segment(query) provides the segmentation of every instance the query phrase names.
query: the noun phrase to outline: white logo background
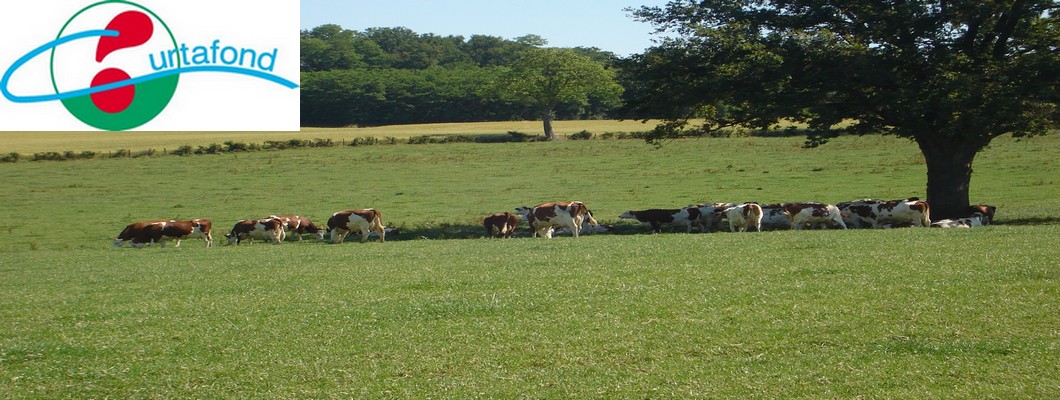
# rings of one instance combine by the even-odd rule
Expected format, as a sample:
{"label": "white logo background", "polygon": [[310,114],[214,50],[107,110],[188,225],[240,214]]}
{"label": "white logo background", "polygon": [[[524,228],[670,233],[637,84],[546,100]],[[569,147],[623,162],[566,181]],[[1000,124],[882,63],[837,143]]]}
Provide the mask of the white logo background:
{"label": "white logo background", "polygon": [[[134,130],[147,131],[298,131],[300,122],[299,89],[292,89],[267,80],[238,74],[210,72],[182,73],[175,93],[168,106],[156,118]],[[218,39],[220,46],[266,52],[277,50],[274,70],[267,72],[299,84],[299,1],[195,0],[178,1],[142,0],[134,2],[154,12],[171,30],[179,46],[184,45],[191,49],[197,46],[209,47]],[[60,0],[45,2],[21,2],[5,6],[8,11],[0,14],[0,32],[4,45],[0,47],[0,73],[6,72],[16,60],[32,50],[56,38],[63,25],[80,10],[96,2],[81,0]],[[88,88],[93,75],[108,67],[120,68],[135,77],[151,72],[148,56],[153,51],[157,62],[159,57],[157,44],[169,40],[165,28],[155,21],[154,35],[149,42],[138,47],[115,51],[98,64],[95,59],[96,38],[70,42],[56,50],[56,79],[62,91]],[[16,103],[0,96],[0,131],[78,131],[95,130],[70,114],[59,101],[36,103]],[[23,96],[54,94],[49,69],[50,52],[45,52],[18,69],[11,78],[8,90],[16,95]],[[119,3],[96,7],[79,16],[62,34],[67,35],[89,29],[103,29],[116,14],[105,10],[120,11],[137,8]],[[77,66],[67,66],[77,60]]]}

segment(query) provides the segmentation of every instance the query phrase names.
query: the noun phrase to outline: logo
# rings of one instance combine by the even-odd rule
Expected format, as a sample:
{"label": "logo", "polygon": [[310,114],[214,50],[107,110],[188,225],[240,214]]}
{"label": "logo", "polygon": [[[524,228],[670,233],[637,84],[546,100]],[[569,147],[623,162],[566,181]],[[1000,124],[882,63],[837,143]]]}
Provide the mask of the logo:
{"label": "logo", "polygon": [[[286,91],[299,88],[298,84],[276,74],[277,65],[286,57],[290,60],[299,58],[298,48],[242,44],[227,37],[210,36],[208,27],[195,26],[195,32],[190,41],[183,41],[160,14],[141,4],[124,0],[103,0],[81,8],[64,21],[52,40],[39,45],[13,62],[0,79],[0,91],[6,99],[15,104],[59,102],[68,113],[84,124],[102,130],[117,131],[134,129],[149,123],[167,110],[179,89],[184,90],[185,74],[227,74],[228,79],[242,79],[254,81],[258,85],[278,86]],[[38,68],[46,61],[49,93],[24,93],[10,89],[23,69]],[[219,85],[201,86],[207,97],[218,92],[233,95],[229,84]],[[194,7],[197,13],[205,8]]]}

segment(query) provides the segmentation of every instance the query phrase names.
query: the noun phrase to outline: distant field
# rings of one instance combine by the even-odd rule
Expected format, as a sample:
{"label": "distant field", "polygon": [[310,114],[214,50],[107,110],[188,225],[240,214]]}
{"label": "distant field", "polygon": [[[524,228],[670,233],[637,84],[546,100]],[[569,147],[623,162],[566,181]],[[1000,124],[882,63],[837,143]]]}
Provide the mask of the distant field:
{"label": "distant field", "polygon": [[[27,132],[0,132],[0,154],[15,152],[28,155],[39,152],[89,151],[104,152],[125,149],[135,151],[154,149],[160,152],[164,149],[174,149],[182,145],[202,146],[229,141],[249,143],[262,143],[268,140],[281,141],[291,139],[311,140],[316,139],[331,139],[337,142],[354,138],[373,137],[382,138],[386,137],[405,138],[424,135],[489,134],[503,134],[513,130],[528,134],[542,134],[541,121],[516,121],[511,122],[458,123],[443,124],[401,125],[360,128],[304,128],[299,132]],[[591,120],[587,121],[558,121],[553,124],[557,134],[565,135],[585,130],[595,133],[647,131],[653,128],[655,123],[644,124],[636,121]]]}
{"label": "distant field", "polygon": [[[864,197],[895,198],[924,195],[925,166],[914,142],[888,137],[842,137],[818,149],[802,149],[802,138],[749,138],[678,140],[658,149],[637,140],[336,147],[221,154],[0,164],[0,398],[707,398],[764,399],[879,398],[1060,399],[1060,157],[1060,135],[1023,140],[999,139],[976,158],[971,201],[1000,205],[996,225],[968,230],[914,229],[653,235],[616,217],[624,210],[680,206],[703,201],[841,201]],[[335,211],[363,207],[380,208],[387,224],[405,229],[382,243],[331,245],[313,241],[223,247],[223,234],[238,219],[297,212],[322,223]],[[530,240],[524,225],[512,240],[481,239],[480,217],[488,213],[554,200],[583,200],[603,222],[619,223],[620,234]],[[130,221],[169,217],[213,219],[218,246],[204,249],[201,241],[186,241],[180,248],[112,249],[109,241]],[[449,131],[447,127],[422,127],[406,135]]]}

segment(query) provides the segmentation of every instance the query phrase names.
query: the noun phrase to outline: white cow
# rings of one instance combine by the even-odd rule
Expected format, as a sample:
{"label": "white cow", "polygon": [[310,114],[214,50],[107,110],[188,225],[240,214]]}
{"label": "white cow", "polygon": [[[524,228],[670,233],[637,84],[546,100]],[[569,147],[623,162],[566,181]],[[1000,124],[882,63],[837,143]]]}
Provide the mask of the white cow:
{"label": "white cow", "polygon": [[983,226],[985,217],[982,213],[975,213],[970,217],[955,219],[947,219],[934,222],[930,224],[930,227],[943,228],[969,228]]}

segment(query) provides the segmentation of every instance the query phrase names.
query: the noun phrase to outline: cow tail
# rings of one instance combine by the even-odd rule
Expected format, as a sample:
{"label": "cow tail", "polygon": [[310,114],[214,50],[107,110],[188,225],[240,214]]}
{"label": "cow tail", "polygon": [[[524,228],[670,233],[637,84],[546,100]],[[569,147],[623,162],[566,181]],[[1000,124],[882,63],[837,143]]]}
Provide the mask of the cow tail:
{"label": "cow tail", "polygon": [[923,206],[924,206],[924,210],[922,214],[921,219],[922,226],[926,227],[931,225],[930,211],[930,207],[929,203],[925,201],[926,202],[922,202]]}
{"label": "cow tail", "polygon": [[380,233],[381,240],[385,240],[385,226],[384,226],[381,218],[381,214],[378,210],[374,210],[375,215],[373,219],[370,224],[370,230],[375,230]]}

